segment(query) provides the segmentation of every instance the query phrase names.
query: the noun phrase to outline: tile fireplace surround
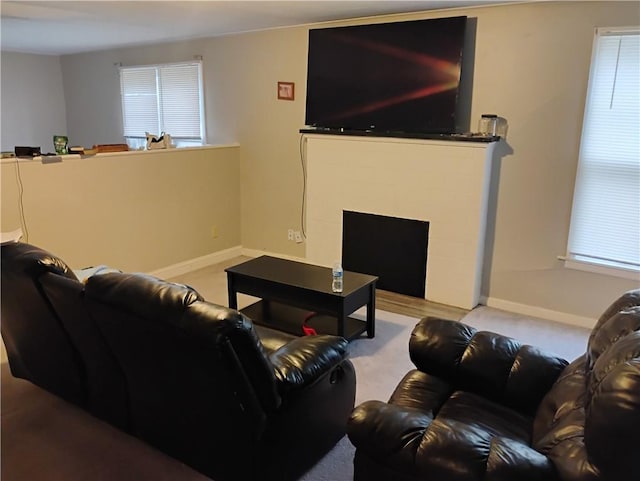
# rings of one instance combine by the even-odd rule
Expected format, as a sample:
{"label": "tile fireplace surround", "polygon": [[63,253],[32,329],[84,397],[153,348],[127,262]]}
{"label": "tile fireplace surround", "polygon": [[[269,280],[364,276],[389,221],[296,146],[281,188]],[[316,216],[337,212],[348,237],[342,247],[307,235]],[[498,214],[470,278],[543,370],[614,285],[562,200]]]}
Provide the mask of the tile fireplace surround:
{"label": "tile fireplace surround", "polygon": [[425,221],[429,222],[429,233],[425,299],[470,310],[478,304],[480,294],[491,167],[495,142],[480,142],[306,134],[305,139],[307,181],[306,204],[307,261],[328,266],[341,257],[342,227],[342,214],[345,210]]}

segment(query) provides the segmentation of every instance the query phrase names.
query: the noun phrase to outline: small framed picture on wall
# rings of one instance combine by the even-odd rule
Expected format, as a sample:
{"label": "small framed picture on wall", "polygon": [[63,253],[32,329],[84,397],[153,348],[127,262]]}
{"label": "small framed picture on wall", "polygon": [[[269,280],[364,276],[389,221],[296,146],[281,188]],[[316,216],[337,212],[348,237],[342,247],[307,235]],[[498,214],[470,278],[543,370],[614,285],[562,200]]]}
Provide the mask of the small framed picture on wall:
{"label": "small framed picture on wall", "polygon": [[283,100],[291,100],[291,101],[295,99],[295,86],[294,82],[280,82],[280,80],[277,84],[277,98]]}

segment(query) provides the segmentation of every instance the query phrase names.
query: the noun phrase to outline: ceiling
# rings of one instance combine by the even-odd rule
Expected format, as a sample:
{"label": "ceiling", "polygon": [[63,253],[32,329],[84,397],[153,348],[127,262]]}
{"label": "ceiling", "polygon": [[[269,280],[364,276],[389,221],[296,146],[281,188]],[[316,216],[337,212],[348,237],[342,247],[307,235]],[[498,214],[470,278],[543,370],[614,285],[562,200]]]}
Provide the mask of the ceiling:
{"label": "ceiling", "polygon": [[501,3],[506,0],[459,0],[437,1],[423,0],[405,1],[389,0],[367,1],[313,0],[279,1],[256,0],[250,1],[55,1],[14,1],[2,0],[0,4],[1,18],[1,50],[54,55],[60,55],[212,36],[290,26],[379,15]]}

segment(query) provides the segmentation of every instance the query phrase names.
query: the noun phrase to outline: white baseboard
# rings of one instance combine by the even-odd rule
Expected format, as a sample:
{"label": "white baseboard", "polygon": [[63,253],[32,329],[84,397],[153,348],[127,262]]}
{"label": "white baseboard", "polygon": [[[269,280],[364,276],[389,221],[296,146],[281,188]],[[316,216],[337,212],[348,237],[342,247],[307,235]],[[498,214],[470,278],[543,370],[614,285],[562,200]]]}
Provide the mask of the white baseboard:
{"label": "white baseboard", "polygon": [[593,328],[597,320],[589,317],[575,315],[567,313],[519,303],[496,298],[482,296],[480,300],[481,304],[490,307],[533,317],[536,317],[562,323],[589,329]]}
{"label": "white baseboard", "polygon": [[237,246],[203,256],[174,264],[148,273],[159,278],[165,279],[181,275],[187,273],[243,255],[243,250],[241,246]]}
{"label": "white baseboard", "polygon": [[305,258],[278,253],[274,253],[266,251],[252,249],[248,249],[242,248],[242,255],[250,257],[258,257],[264,255],[290,260],[306,263],[311,263]]}
{"label": "white baseboard", "polygon": [[228,249],[185,261],[149,272],[150,275],[163,279],[165,279],[181,275],[225,261],[239,256],[256,257],[266,255],[302,262],[308,263],[307,259],[295,256],[259,250],[242,248],[242,246],[236,246]]}

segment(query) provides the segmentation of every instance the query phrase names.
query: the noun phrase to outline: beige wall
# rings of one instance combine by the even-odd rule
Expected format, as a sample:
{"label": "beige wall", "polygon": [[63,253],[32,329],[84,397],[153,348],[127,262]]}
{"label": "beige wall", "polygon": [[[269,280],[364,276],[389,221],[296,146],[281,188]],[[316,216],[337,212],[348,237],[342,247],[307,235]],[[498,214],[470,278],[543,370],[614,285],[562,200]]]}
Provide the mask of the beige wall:
{"label": "beige wall", "polygon": [[[487,251],[487,266],[482,292],[495,305],[517,308],[528,306],[593,319],[621,292],[639,284],[628,280],[566,269],[556,257],[565,253],[594,27],[640,24],[640,10],[635,2],[546,2],[389,17],[384,20],[411,19],[451,15],[466,15],[477,19],[471,124],[474,128],[481,113],[492,112],[507,118],[510,126],[507,143],[498,149],[494,174],[495,190]],[[286,241],[286,228],[297,225],[301,190],[297,129],[304,123],[307,28],[296,28],[229,37],[212,41],[229,57],[237,59],[228,73],[243,87],[234,97],[238,110],[238,141],[242,144],[243,246],[299,255],[298,247]],[[296,81],[297,99],[292,103],[275,101],[276,80]]]}
{"label": "beige wall", "polygon": [[[510,126],[507,143],[498,149],[494,178],[496,186],[487,250],[487,268],[482,292],[493,304],[520,308],[526,306],[593,319],[621,292],[638,284],[631,281],[597,274],[567,270],[556,257],[565,253],[572,197],[594,28],[600,26],[639,24],[640,10],[635,2],[551,2],[471,9],[396,17],[392,19],[410,19],[463,14],[477,19],[471,126],[475,125],[481,113],[492,112],[507,118]],[[242,84],[248,84],[254,96],[264,95],[254,101],[255,109],[252,113],[241,96],[236,98],[241,107],[239,137],[243,152],[243,246],[296,254],[295,247],[286,241],[286,228],[297,221],[300,189],[297,144],[294,132],[304,120],[304,96],[306,29],[289,29],[285,31],[258,33],[224,39],[224,48],[241,61]],[[276,80],[296,81],[298,96],[294,106],[270,101]]]}
{"label": "beige wall", "polygon": [[[20,228],[18,185],[16,171],[18,167],[24,191],[23,203],[30,243],[40,246],[61,257],[73,268],[105,264],[125,270],[147,272],[240,245],[240,200],[238,146],[225,148],[190,150],[179,149],[163,152],[148,152],[80,158],[74,156],[58,163],[44,164],[38,161],[3,162],[1,167],[2,181],[2,232]],[[213,238],[211,229],[215,225],[218,237]]]}
{"label": "beige wall", "polygon": [[554,2],[479,10],[474,89],[473,117],[477,118],[483,112],[497,112],[509,120],[508,153],[500,160],[494,228],[490,240],[490,267],[483,290],[490,298],[588,317],[595,317],[621,292],[639,284],[628,280],[566,269],[556,257],[565,253],[593,35],[594,27],[636,24],[640,23],[640,10],[635,2]]}
{"label": "beige wall", "polygon": [[[483,293],[496,305],[527,306],[594,318],[619,293],[636,283],[607,276],[565,269],[557,259],[565,250],[594,27],[640,24],[640,10],[635,2],[586,2],[542,2],[426,13],[362,20],[368,22],[464,15],[477,19],[471,124],[474,128],[481,113],[496,113],[509,120],[508,142],[499,146],[494,175],[493,212],[490,219]],[[114,62],[131,65],[189,59],[202,54],[205,67],[207,130],[210,142],[239,142],[242,246],[303,257],[305,247],[286,240],[287,228],[299,229],[303,186],[299,155],[299,129],[304,124],[307,26],[148,47],[62,57],[69,135],[88,145],[104,129],[119,135],[119,127],[99,125],[119,117],[119,99],[114,97]],[[296,101],[276,101],[277,80],[296,82]],[[141,185],[148,185],[153,177],[148,173]]]}

